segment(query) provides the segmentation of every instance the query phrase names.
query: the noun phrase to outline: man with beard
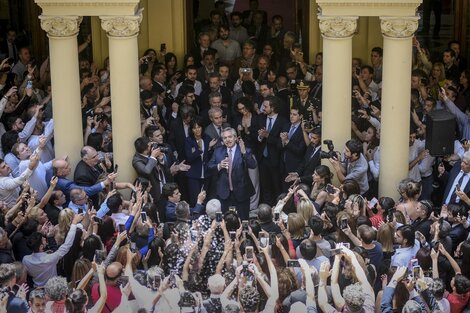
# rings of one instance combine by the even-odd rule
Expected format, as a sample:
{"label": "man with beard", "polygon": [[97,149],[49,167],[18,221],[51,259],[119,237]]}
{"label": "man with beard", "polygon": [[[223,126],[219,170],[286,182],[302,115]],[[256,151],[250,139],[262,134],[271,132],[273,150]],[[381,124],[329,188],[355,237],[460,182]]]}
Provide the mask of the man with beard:
{"label": "man with beard", "polygon": [[241,56],[241,51],[240,46],[238,42],[229,38],[230,32],[230,28],[226,25],[220,25],[218,28],[219,39],[214,41],[211,46],[212,48],[217,50],[219,59],[219,62],[224,63],[229,65],[233,64],[235,59]]}

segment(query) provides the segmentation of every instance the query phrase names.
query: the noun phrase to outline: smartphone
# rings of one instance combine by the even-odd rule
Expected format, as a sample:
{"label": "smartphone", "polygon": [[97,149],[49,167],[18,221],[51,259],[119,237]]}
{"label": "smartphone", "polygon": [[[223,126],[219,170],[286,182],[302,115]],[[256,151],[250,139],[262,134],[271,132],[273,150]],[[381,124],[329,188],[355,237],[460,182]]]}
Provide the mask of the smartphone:
{"label": "smartphone", "polygon": [[260,247],[262,248],[266,248],[269,244],[269,235],[263,232],[261,232],[259,233],[259,237]]}
{"label": "smartphone", "polygon": [[377,204],[378,203],[378,199],[375,197],[373,198],[369,201],[368,202],[368,206],[370,209],[374,208]]}
{"label": "smartphone", "polygon": [[146,212],[141,212],[141,219],[142,223],[146,223],[147,221],[147,216]]}
{"label": "smartphone", "polygon": [[344,248],[350,249],[350,243],[346,242],[343,242],[339,243],[341,247],[346,247]]}
{"label": "smartphone", "polygon": [[348,228],[348,219],[346,218],[342,218],[340,221],[340,229],[343,230]]}
{"label": "smartphone", "polygon": [[460,192],[461,191],[460,187],[461,186],[457,183],[455,187],[456,190]]}
{"label": "smartphone", "polygon": [[420,271],[421,267],[418,265],[419,266],[415,266],[414,265],[412,274],[415,281],[417,279],[420,277]]}
{"label": "smartphone", "polygon": [[153,283],[153,288],[154,290],[158,290],[161,284],[161,277],[160,275],[156,275],[154,278]]}
{"label": "smartphone", "polygon": [[78,214],[83,214],[83,208],[78,208]]}
{"label": "smartphone", "polygon": [[104,250],[96,250],[95,253],[95,261],[97,264],[101,264],[105,259],[106,257],[106,251]]}
{"label": "smartphone", "polygon": [[124,232],[126,229],[124,224],[119,224],[118,227],[120,233]]}
{"label": "smartphone", "polygon": [[32,89],[33,84],[31,80],[28,80],[26,86],[27,89]]}
{"label": "smartphone", "polygon": [[248,220],[243,220],[242,223],[242,230],[244,231],[248,231],[249,227],[249,223]]}
{"label": "smartphone", "polygon": [[269,235],[269,240],[271,245],[275,245],[276,243],[277,236],[276,233],[272,232],[270,232]]}
{"label": "smartphone", "polygon": [[190,232],[191,236],[191,240],[193,243],[197,242],[198,238],[198,232],[195,230],[191,230]]}
{"label": "smartphone", "polygon": [[130,249],[133,253],[136,252],[136,243],[131,241],[130,244]]}
{"label": "smartphone", "polygon": [[410,260],[411,268],[413,268],[417,266],[419,266],[419,262],[418,259],[412,259]]}
{"label": "smartphone", "polygon": [[335,189],[333,185],[329,184],[327,184],[326,188],[326,192],[330,194],[334,194],[335,193]]}
{"label": "smartphone", "polygon": [[235,231],[230,231],[229,233],[230,235],[230,239],[233,241],[237,240],[236,239],[236,232]]}
{"label": "smartphone", "polygon": [[251,261],[252,260],[254,259],[254,250],[253,246],[246,246],[245,249],[245,253],[246,259]]}
{"label": "smartphone", "polygon": [[439,240],[437,241],[436,241],[433,247],[436,252],[440,251],[439,250],[439,246],[440,242]]}
{"label": "smartphone", "polygon": [[119,165],[115,164],[114,169],[114,173],[117,173],[118,171],[118,166]]}
{"label": "smartphone", "polygon": [[216,221],[217,223],[221,223],[222,221],[222,212],[216,212]]}
{"label": "smartphone", "polygon": [[166,50],[166,43],[161,43],[160,47],[160,51],[163,52]]}
{"label": "smartphone", "polygon": [[174,270],[170,270],[170,274],[169,279],[170,286],[175,286],[176,284],[176,276],[178,273],[178,271]]}
{"label": "smartphone", "polygon": [[286,261],[288,262],[287,263],[286,267],[295,268],[295,267],[299,268],[300,266],[299,262],[298,260],[290,259]]}
{"label": "smartphone", "polygon": [[93,217],[94,222],[95,222],[101,225],[103,223],[102,219],[101,219],[96,216]]}
{"label": "smartphone", "polygon": [[279,212],[275,212],[274,215],[274,221],[277,222],[279,221],[280,217],[280,213]]}
{"label": "smartphone", "polygon": [[391,209],[388,213],[387,218],[388,222],[393,222],[394,216],[394,211],[392,210]]}

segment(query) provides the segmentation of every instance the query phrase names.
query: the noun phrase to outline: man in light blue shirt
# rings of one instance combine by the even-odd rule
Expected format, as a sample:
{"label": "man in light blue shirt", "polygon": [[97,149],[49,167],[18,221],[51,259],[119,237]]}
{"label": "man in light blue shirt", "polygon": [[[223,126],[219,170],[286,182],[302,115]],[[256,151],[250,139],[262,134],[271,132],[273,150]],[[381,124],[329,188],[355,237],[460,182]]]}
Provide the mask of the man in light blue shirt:
{"label": "man in light blue shirt", "polygon": [[420,248],[420,244],[415,238],[415,233],[412,227],[408,225],[404,225],[399,227],[395,233],[395,241],[399,246],[392,257],[391,262],[391,266],[395,266],[400,267],[402,266],[409,267],[411,259],[413,259]]}

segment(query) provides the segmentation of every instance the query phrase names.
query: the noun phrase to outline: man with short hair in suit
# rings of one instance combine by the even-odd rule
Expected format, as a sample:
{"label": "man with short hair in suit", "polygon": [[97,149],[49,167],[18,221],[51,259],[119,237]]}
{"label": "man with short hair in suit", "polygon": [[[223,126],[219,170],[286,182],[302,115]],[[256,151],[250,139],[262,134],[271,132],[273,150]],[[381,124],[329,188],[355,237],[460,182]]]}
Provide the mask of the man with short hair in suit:
{"label": "man with short hair in suit", "polygon": [[280,167],[282,144],[280,134],[281,132],[288,124],[287,120],[278,114],[281,100],[277,97],[273,96],[267,96],[263,103],[264,111],[265,115],[260,118],[260,123],[258,133],[258,140],[261,153],[260,162],[260,177],[262,202],[273,205],[276,197],[280,194],[281,188]]}
{"label": "man with short hair in suit", "polygon": [[225,128],[222,134],[222,138],[225,146],[216,148],[208,165],[209,171],[212,171],[217,178],[217,195],[222,205],[222,211],[226,212],[229,206],[235,206],[241,219],[244,220],[249,218],[250,198],[255,192],[253,185],[248,174],[248,168],[252,169],[256,167],[256,161],[250,149],[246,148],[242,139],[237,140],[237,134],[235,129],[231,128]]}
{"label": "man with short hair in suit", "polygon": [[[300,108],[296,107],[292,107],[290,111],[290,122],[284,130],[280,134],[282,146],[281,165],[281,177],[284,178],[290,173],[295,171],[299,166],[303,159],[306,147],[301,123],[302,121],[302,116],[300,113]],[[283,186],[283,191],[287,192],[289,185],[284,183]]]}
{"label": "man with short hair in suit", "polygon": [[147,137],[141,137],[135,140],[134,145],[136,152],[133,158],[132,163],[133,168],[135,169],[139,177],[140,181],[144,183],[147,182],[151,184],[150,194],[155,202],[160,198],[162,186],[166,183],[165,172],[169,171],[168,165],[166,163],[165,165],[164,154],[158,147],[153,147]]}
{"label": "man with short hair in suit", "polygon": [[468,204],[463,201],[462,202],[462,198],[467,198],[470,194],[470,150],[464,153],[462,161],[458,161],[453,167],[450,172],[446,172],[444,167],[442,164],[438,166],[438,177],[441,182],[446,186],[444,192],[443,200],[443,204],[460,204],[464,205],[467,209],[469,208]]}
{"label": "man with short hair in suit", "polygon": [[302,161],[296,170],[288,173],[287,177],[285,178],[285,182],[289,183],[294,181],[298,179],[300,183],[311,185],[313,182],[313,178],[312,176],[315,170],[315,168],[321,164],[321,127],[314,128],[309,134],[304,128],[303,130],[304,136],[308,136],[310,143],[307,148],[306,152]]}

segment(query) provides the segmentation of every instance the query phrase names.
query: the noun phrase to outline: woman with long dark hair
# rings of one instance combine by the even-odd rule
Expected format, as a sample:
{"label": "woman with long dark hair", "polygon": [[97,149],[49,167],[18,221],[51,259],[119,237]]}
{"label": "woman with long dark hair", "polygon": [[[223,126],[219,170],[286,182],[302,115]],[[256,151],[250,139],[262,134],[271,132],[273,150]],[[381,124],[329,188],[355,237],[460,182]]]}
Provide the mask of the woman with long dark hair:
{"label": "woman with long dark hair", "polygon": [[188,178],[189,200],[190,205],[194,206],[196,203],[198,195],[203,189],[207,188],[209,173],[207,169],[207,165],[213,152],[213,148],[217,142],[217,139],[211,139],[208,135],[204,134],[202,121],[198,116],[191,121],[189,135],[186,139],[185,144],[185,155],[187,164],[191,166],[191,167],[186,174]]}

